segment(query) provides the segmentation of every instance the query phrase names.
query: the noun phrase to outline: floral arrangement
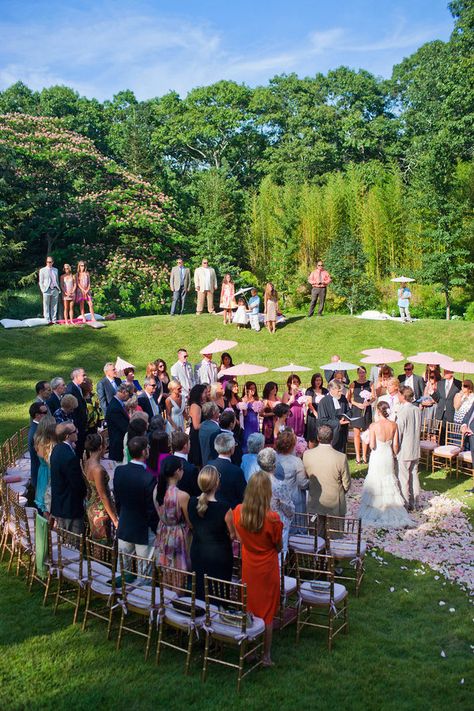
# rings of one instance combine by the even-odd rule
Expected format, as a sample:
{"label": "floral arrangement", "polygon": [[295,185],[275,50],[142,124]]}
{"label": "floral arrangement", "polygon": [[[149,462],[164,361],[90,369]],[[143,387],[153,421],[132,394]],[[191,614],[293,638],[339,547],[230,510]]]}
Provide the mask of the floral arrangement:
{"label": "floral arrangement", "polygon": [[366,390],[361,390],[360,392],[360,396],[363,401],[366,402],[370,400],[372,396],[371,392]]}
{"label": "floral arrangement", "polygon": [[306,441],[303,437],[299,436],[298,435],[297,440],[295,447],[295,455],[301,458],[306,450],[308,449],[308,445]]}
{"label": "floral arrangement", "polygon": [[237,407],[240,411],[244,412],[247,411],[248,405],[248,403],[241,401],[237,403]]}
{"label": "floral arrangement", "polygon": [[259,400],[252,403],[252,408],[254,412],[258,415],[263,411],[264,407],[264,405],[262,401]]}
{"label": "floral arrangement", "polygon": [[307,396],[303,395],[304,394],[299,393],[297,398],[296,401],[299,405],[303,405],[307,403]]}

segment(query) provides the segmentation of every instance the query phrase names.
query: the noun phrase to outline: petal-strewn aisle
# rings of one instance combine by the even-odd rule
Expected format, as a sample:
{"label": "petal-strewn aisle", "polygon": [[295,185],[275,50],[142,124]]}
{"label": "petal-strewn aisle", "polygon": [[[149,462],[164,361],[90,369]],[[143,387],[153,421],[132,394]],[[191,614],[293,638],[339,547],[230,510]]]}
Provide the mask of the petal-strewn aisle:
{"label": "petal-strewn aisle", "polygon": [[[420,500],[421,509],[410,514],[416,523],[416,527],[409,529],[397,529],[387,530],[364,527],[364,536],[371,546],[380,548],[396,556],[410,560],[419,560],[442,574],[448,579],[457,583],[465,590],[474,593],[474,536],[473,529],[463,510],[466,506],[461,502],[434,491],[421,491]],[[347,498],[348,516],[357,516],[364,479],[353,479],[350,491]]]}

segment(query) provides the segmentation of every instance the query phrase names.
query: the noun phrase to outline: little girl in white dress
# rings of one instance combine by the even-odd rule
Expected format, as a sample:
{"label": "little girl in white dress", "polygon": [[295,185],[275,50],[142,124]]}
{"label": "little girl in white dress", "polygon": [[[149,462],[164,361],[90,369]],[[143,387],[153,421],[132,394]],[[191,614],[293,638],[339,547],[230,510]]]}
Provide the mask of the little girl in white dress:
{"label": "little girl in white dress", "polygon": [[238,303],[237,309],[233,317],[233,323],[238,325],[239,330],[243,326],[245,327],[248,323],[248,317],[247,308],[245,302],[243,298],[239,298]]}

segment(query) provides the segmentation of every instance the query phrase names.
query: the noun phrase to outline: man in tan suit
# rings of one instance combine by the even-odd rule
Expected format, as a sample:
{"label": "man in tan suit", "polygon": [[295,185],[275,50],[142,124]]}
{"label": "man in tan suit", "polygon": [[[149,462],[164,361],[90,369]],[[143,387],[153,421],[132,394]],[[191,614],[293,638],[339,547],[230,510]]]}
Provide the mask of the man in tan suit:
{"label": "man in tan suit", "polygon": [[309,480],[309,495],[307,509],[309,513],[318,514],[318,534],[324,537],[324,517],[328,515],[345,516],[346,512],[346,494],[350,487],[351,480],[347,458],[345,454],[334,449],[331,444],[333,437],[333,432],[331,427],[327,425],[321,425],[318,430],[319,445],[315,448],[305,451],[303,457],[305,472]]}
{"label": "man in tan suit", "polygon": [[204,258],[200,267],[195,270],[194,275],[195,288],[197,293],[197,303],[196,314],[199,315],[203,312],[205,298],[207,300],[207,308],[209,313],[214,313],[213,295],[215,290],[217,287],[217,280],[215,270],[208,265],[208,260]]}

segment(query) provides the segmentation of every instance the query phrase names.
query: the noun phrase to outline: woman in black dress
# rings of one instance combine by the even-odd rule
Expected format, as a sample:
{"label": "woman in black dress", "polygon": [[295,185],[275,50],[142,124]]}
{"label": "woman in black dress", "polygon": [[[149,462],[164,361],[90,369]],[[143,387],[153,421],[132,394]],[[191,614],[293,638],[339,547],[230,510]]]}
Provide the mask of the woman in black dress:
{"label": "woman in black dress", "polygon": [[305,432],[305,437],[306,441],[317,442],[317,437],[318,423],[317,418],[318,404],[322,397],[329,393],[327,389],[323,387],[323,379],[321,374],[315,372],[311,379],[311,387],[306,390],[305,394],[308,399],[308,407]]}
{"label": "woman in black dress", "polygon": [[[361,432],[367,430],[372,421],[372,404],[373,400],[371,384],[367,379],[367,372],[365,366],[359,366],[357,370],[358,379],[351,383],[348,394],[348,400],[351,405],[353,416],[363,418],[363,427],[354,427],[354,445],[357,465],[360,464]],[[362,450],[363,462],[367,464],[367,458],[368,442],[362,441]]]}
{"label": "woman in black dress", "polygon": [[190,438],[190,451],[188,457],[188,461],[200,467],[202,463],[201,450],[199,440],[199,431],[201,424],[202,413],[201,408],[203,403],[209,400],[210,390],[208,384],[198,384],[193,386],[189,394],[188,401],[190,428],[189,434]]}
{"label": "woman in black dress", "polygon": [[204,575],[230,581],[232,579],[233,561],[232,541],[236,536],[234,527],[232,510],[226,503],[216,500],[215,495],[220,483],[220,474],[214,466],[205,466],[198,475],[198,485],[203,493],[198,497],[192,497],[188,504],[188,515],[193,531],[193,537],[190,551],[192,571],[196,573],[196,597],[204,601]]}

